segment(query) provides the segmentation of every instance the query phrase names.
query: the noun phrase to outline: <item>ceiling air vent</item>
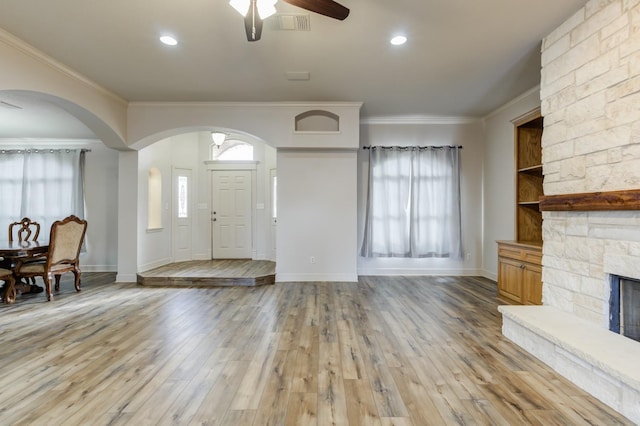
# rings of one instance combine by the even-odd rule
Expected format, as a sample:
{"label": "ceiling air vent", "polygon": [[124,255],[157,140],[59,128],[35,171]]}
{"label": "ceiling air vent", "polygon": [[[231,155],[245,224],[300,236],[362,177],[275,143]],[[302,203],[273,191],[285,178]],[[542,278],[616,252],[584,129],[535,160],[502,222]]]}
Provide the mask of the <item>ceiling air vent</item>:
{"label": "ceiling air vent", "polygon": [[309,14],[277,14],[269,19],[271,25],[270,26],[272,30],[289,31],[310,31],[310,18]]}

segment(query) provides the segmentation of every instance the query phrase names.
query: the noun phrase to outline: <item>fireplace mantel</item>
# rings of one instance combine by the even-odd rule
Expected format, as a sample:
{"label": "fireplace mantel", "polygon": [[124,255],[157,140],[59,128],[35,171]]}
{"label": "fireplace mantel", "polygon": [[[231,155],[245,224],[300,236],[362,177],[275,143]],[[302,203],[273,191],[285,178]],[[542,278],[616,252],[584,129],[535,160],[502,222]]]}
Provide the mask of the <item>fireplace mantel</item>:
{"label": "fireplace mantel", "polygon": [[582,193],[540,196],[540,211],[602,211],[625,210],[640,210],[640,190],[624,190],[617,191]]}

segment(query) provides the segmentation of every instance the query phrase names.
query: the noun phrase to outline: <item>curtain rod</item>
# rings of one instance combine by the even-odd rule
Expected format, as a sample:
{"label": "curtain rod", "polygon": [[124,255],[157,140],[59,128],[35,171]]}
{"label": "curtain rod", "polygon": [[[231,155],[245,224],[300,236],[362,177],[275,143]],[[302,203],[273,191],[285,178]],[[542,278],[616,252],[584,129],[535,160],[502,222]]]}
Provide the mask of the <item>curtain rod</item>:
{"label": "curtain rod", "polygon": [[[33,153],[49,153],[70,152],[78,150],[74,148],[58,148],[54,149],[44,148],[29,148],[27,149],[0,149],[0,154],[10,154]],[[84,149],[80,149],[81,152],[91,152],[91,149],[86,149],[82,148]]]}
{"label": "curtain rod", "polygon": [[454,148],[463,149],[463,146],[455,146],[451,145],[445,146],[446,145],[441,145],[439,146],[363,146],[363,149],[374,149],[378,148],[385,149],[393,149],[395,148],[407,150],[408,149],[427,149],[450,148]]}

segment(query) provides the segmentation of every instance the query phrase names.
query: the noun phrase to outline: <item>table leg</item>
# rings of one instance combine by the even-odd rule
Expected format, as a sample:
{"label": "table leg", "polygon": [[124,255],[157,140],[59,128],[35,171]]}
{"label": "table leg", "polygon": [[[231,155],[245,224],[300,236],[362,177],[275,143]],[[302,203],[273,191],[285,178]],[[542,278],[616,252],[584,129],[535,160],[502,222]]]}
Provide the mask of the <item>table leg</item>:
{"label": "table leg", "polygon": [[13,304],[16,298],[16,292],[13,280],[9,282],[5,282],[5,287],[4,300],[6,304]]}

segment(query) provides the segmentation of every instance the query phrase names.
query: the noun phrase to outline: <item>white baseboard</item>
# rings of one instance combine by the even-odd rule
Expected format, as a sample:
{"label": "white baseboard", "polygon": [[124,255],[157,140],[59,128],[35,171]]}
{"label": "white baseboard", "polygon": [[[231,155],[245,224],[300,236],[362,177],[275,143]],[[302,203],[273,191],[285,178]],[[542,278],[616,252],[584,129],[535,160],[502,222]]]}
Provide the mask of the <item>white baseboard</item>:
{"label": "white baseboard", "polygon": [[205,253],[201,253],[193,255],[193,260],[204,261],[211,260],[211,253],[209,252]]}
{"label": "white baseboard", "polygon": [[118,283],[135,283],[137,282],[137,278],[136,274],[120,274],[120,273],[116,275],[116,280],[114,280]]}
{"label": "white baseboard", "polygon": [[357,282],[359,277],[355,274],[307,274],[285,273],[286,274],[278,273],[276,275],[276,282],[317,282],[321,281],[338,282]]}
{"label": "white baseboard", "polygon": [[88,265],[80,263],[80,268],[82,272],[117,272],[117,265]]}
{"label": "white baseboard", "polygon": [[497,282],[497,274],[486,270],[482,270],[481,272],[481,276],[483,277]]}
{"label": "white baseboard", "polygon": [[163,258],[165,259],[161,259],[142,265],[138,265],[138,271],[140,272],[144,272],[173,262],[171,258]]}
{"label": "white baseboard", "polygon": [[450,269],[428,268],[362,268],[358,270],[358,275],[363,276],[371,275],[372,276],[427,276],[431,275],[436,276],[482,276],[481,271],[477,269],[452,268]]}

